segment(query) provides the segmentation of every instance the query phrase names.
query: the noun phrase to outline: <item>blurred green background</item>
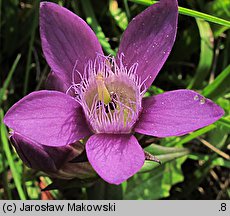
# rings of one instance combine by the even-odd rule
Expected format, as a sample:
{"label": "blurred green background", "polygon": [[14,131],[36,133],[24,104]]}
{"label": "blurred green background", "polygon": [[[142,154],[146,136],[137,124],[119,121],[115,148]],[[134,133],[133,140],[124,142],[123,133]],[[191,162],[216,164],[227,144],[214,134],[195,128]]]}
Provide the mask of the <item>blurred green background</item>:
{"label": "blurred green background", "polygon": [[[180,10],[177,39],[169,58],[148,92],[148,95],[157,94],[165,91],[186,88],[195,90],[219,104],[225,111],[225,116],[217,122],[183,137],[173,137],[162,139],[158,139],[150,137],[139,137],[143,147],[162,161],[162,166],[152,162],[146,162],[140,172],[121,185],[117,186],[110,185],[100,180],[93,184],[79,180],[63,181],[59,180],[50,185],[53,180],[43,173],[25,167],[8,141],[8,130],[1,121],[5,112],[17,101],[30,92],[44,88],[44,82],[50,70],[42,54],[38,23],[39,1],[35,0],[0,0],[0,136],[0,199],[230,199],[230,174],[229,170],[230,164],[229,158],[230,142],[229,136],[230,128],[230,34],[230,0],[179,0]],[[68,8],[87,21],[98,37],[106,54],[111,54],[115,55],[119,44],[120,37],[131,19],[155,1],[145,0],[60,0],[55,2]],[[48,186],[53,190],[41,192],[41,188]]]}

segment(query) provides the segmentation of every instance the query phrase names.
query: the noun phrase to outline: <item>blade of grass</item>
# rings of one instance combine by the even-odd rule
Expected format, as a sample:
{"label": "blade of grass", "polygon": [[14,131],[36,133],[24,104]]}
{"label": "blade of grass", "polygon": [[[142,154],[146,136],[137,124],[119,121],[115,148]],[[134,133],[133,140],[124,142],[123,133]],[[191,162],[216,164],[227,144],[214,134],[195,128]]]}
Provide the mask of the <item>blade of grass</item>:
{"label": "blade of grass", "polygon": [[200,136],[214,129],[215,127],[216,129],[216,125],[214,124],[208,126],[193,132],[193,133],[187,135],[180,139],[182,140],[178,141],[175,141],[168,144],[167,146],[173,146],[175,145],[180,146]]}
{"label": "blade of grass", "polygon": [[[12,196],[10,188],[8,182],[8,166],[6,157],[4,153],[3,146],[1,139],[0,140],[0,149],[1,159],[0,163],[2,164],[3,170],[1,176],[2,176],[1,181],[4,191],[3,192],[4,194],[3,195],[5,199],[7,199],[12,200]],[[0,134],[1,136],[1,132]]]}
{"label": "blade of grass", "polygon": [[18,54],[11,68],[5,81],[3,85],[2,89],[0,89],[0,106],[2,102],[2,101],[10,82],[12,78],[13,74],[14,73],[17,66],[21,57],[21,54]]}
{"label": "blade of grass", "polygon": [[218,122],[218,123],[223,125],[230,129],[230,119],[227,117],[223,118],[221,118]]}
{"label": "blade of grass", "polygon": [[128,0],[123,0],[126,13],[126,15],[128,19],[129,21],[131,16],[130,14],[130,11],[128,5]]}
{"label": "blade of grass", "polygon": [[92,7],[90,0],[81,0],[81,1],[85,15],[86,15],[86,20],[87,22],[92,28],[96,34],[96,35],[102,46],[107,53],[107,54],[111,54],[115,56],[116,53],[112,50],[110,45],[106,39],[105,35],[102,30],[102,29],[97,20]]}
{"label": "blade of grass", "polygon": [[209,23],[205,21],[200,19],[196,19],[196,21],[199,31],[201,40],[200,41],[200,57],[198,66],[195,75],[191,81],[188,87],[188,89],[197,88],[195,89],[200,89],[202,86],[202,84],[205,79],[210,71],[212,64],[214,53],[213,49],[214,47],[214,43],[213,45],[214,38],[211,27],[210,27]]}
{"label": "blade of grass", "polygon": [[39,8],[38,10],[39,1],[35,1],[35,5],[34,8],[35,12],[33,22],[31,33],[31,37],[30,37],[28,53],[27,58],[25,74],[24,85],[23,94],[26,95],[28,91],[28,87],[29,77],[31,66],[31,62],[32,56],[33,46],[35,38],[36,29],[38,25],[38,14]]}
{"label": "blade of grass", "polygon": [[226,48],[223,50],[223,54],[224,58],[223,56],[222,70],[228,66],[229,59],[230,57],[228,56],[230,56],[229,52],[230,48],[230,33],[228,30],[226,33],[226,38],[224,47]]}
{"label": "blade of grass", "polygon": [[216,98],[222,96],[222,95],[230,90],[230,84],[229,86],[230,80],[230,65],[228,65],[216,78],[213,82],[203,89],[202,94],[206,97],[213,98],[211,99]]}
{"label": "blade of grass", "polygon": [[119,9],[118,4],[116,0],[110,0],[109,6],[109,10],[111,14],[111,15],[115,21],[118,26],[124,31],[126,28],[128,24],[128,19],[125,12],[120,8]]}
{"label": "blade of grass", "polygon": [[[229,28],[230,28],[230,21],[213,16],[205,13],[200,12],[190,9],[182,7],[179,7],[179,14],[185,15],[196,18],[199,18],[207,21],[210,22],[225,26]],[[159,1],[143,0],[129,0],[129,1],[140,4],[148,6],[154,4],[158,2]]]}
{"label": "blade of grass", "polygon": [[8,139],[6,133],[7,135],[7,130],[4,124],[3,123],[3,116],[4,118],[3,110],[0,110],[0,117],[1,123],[0,128],[2,144],[3,144],[3,149],[6,155],[7,160],[9,164],[10,169],[12,173],[13,178],[20,198],[22,200],[26,200],[26,196],[24,192],[22,187],[21,182],[20,176],[15,165],[15,164],[11,151],[9,147],[9,144]]}

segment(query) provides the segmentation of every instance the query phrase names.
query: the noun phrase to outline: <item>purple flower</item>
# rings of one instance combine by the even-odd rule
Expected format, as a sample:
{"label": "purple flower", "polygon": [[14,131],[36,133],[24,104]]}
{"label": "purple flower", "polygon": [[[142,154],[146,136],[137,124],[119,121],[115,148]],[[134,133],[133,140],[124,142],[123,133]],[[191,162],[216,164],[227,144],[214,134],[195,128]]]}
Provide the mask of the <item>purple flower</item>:
{"label": "purple flower", "polygon": [[[67,147],[71,144],[83,138],[88,138],[85,146],[88,159],[93,168],[105,181],[115,184],[119,184],[135,174],[144,164],[145,156],[143,150],[132,133],[136,132],[158,137],[179,136],[190,132],[210,124],[219,119],[224,113],[220,107],[197,93],[189,90],[178,90],[168,92],[148,98],[143,98],[144,93],[154,80],[167,58],[174,43],[177,29],[178,7],[176,0],[163,0],[148,8],[131,21],[121,40],[117,57],[104,56],[102,49],[95,35],[88,25],[79,17],[68,10],[55,4],[45,2],[41,3],[40,12],[40,28],[43,52],[52,71],[48,79],[48,85],[52,90],[46,90],[34,92],[25,97],[14,105],[7,113],[4,119],[5,124],[22,137],[27,140],[28,148],[32,149],[31,157],[36,157],[37,145],[41,148],[54,147],[60,148]],[[19,148],[24,146],[23,142],[18,143]],[[29,153],[25,152],[25,157],[30,157]],[[45,164],[46,160],[38,162]],[[55,158],[58,162],[60,158]]]}

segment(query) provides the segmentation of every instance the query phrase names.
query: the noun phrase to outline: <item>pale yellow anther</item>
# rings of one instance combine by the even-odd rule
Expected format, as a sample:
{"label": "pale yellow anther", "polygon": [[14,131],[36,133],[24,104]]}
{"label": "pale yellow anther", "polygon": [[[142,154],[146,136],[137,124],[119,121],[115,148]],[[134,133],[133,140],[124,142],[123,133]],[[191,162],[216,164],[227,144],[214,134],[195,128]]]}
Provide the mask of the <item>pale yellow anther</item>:
{"label": "pale yellow anther", "polygon": [[96,77],[96,81],[98,94],[98,98],[99,100],[105,102],[103,103],[107,105],[110,101],[111,103],[111,99],[110,94],[107,88],[106,87],[105,82],[104,84],[104,79],[103,75],[99,73]]}
{"label": "pale yellow anther", "polygon": [[125,127],[127,123],[128,113],[129,111],[126,109],[124,109],[124,125]]}

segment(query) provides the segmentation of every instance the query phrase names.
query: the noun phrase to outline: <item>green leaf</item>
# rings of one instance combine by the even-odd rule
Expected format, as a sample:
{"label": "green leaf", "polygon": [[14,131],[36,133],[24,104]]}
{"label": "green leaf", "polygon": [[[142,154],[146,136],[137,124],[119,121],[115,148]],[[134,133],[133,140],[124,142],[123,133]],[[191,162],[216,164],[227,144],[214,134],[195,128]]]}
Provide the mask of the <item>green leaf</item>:
{"label": "green leaf", "polygon": [[202,87],[202,84],[205,79],[210,71],[212,65],[213,55],[213,50],[214,46],[213,43],[214,39],[212,31],[208,22],[205,21],[200,19],[196,19],[197,24],[199,29],[201,41],[200,56],[199,63],[197,68],[196,73],[194,77],[191,81],[188,87],[188,89],[190,89],[194,88],[198,89]]}
{"label": "green leaf", "polygon": [[124,199],[156,199],[163,198],[169,196],[169,193],[172,186],[177,183],[183,181],[184,178],[181,170],[181,166],[186,159],[190,151],[185,148],[176,148],[160,146],[155,144],[151,144],[151,145],[144,149],[154,155],[157,155],[157,158],[163,163],[160,165],[151,161],[146,161],[144,165],[140,171],[132,178],[126,183],[123,183],[124,193]]}
{"label": "green leaf", "polygon": [[157,155],[157,158],[161,161],[161,165],[155,162],[151,161],[145,161],[145,162],[143,166],[139,172],[140,173],[148,172],[152,172],[153,170],[154,169],[161,166],[165,164],[167,164],[167,162],[169,162],[181,157],[188,155],[190,151],[187,149],[182,150],[184,151],[180,151],[172,153],[165,154],[161,155]]}
{"label": "green leaf", "polygon": [[229,128],[224,125],[218,125],[218,127],[217,127],[213,130],[212,131],[207,138],[207,141],[217,148],[221,149],[225,144],[227,139],[230,132]]}
{"label": "green leaf", "polygon": [[220,157],[217,158],[213,160],[211,165],[214,167],[217,166],[222,166],[228,168],[230,168],[230,161],[228,160],[226,160]]}
{"label": "green leaf", "polygon": [[230,65],[227,66],[216,78],[213,82],[203,89],[202,94],[206,97],[213,99],[215,99],[222,96],[226,93],[229,92],[230,88]]}
{"label": "green leaf", "polygon": [[162,155],[172,153],[186,152],[189,150],[185,148],[171,147],[167,147],[155,144],[153,144],[149,145],[146,149],[145,147],[145,151],[146,151],[154,155]]}
{"label": "green leaf", "polygon": [[[214,0],[206,4],[205,11],[212,15],[217,16],[221,18],[229,20],[230,16],[230,1],[228,0]],[[216,24],[212,25],[212,28],[214,32],[215,37],[219,37],[222,33],[228,29],[229,28],[225,26],[215,25]]]}
{"label": "green leaf", "polygon": [[181,169],[181,165],[183,164],[187,157],[183,157],[160,166],[156,168],[150,172],[146,173],[141,173],[137,174],[129,180],[128,181],[125,193],[124,194],[124,199],[140,199],[144,200],[151,199],[158,199],[167,197],[170,195],[170,191],[171,187],[175,184],[183,181],[184,179],[183,173]]}
{"label": "green leaf", "polygon": [[[230,27],[230,21],[228,21],[224,19],[219,18],[211,15],[200,12],[186,8],[182,7],[179,7],[179,12],[180,14],[190,16],[195,18],[199,18],[207,21],[210,22],[214,23],[228,27]],[[157,3],[157,1],[145,0],[129,0],[129,1],[140,4],[148,6],[153,4],[156,3]]]}

